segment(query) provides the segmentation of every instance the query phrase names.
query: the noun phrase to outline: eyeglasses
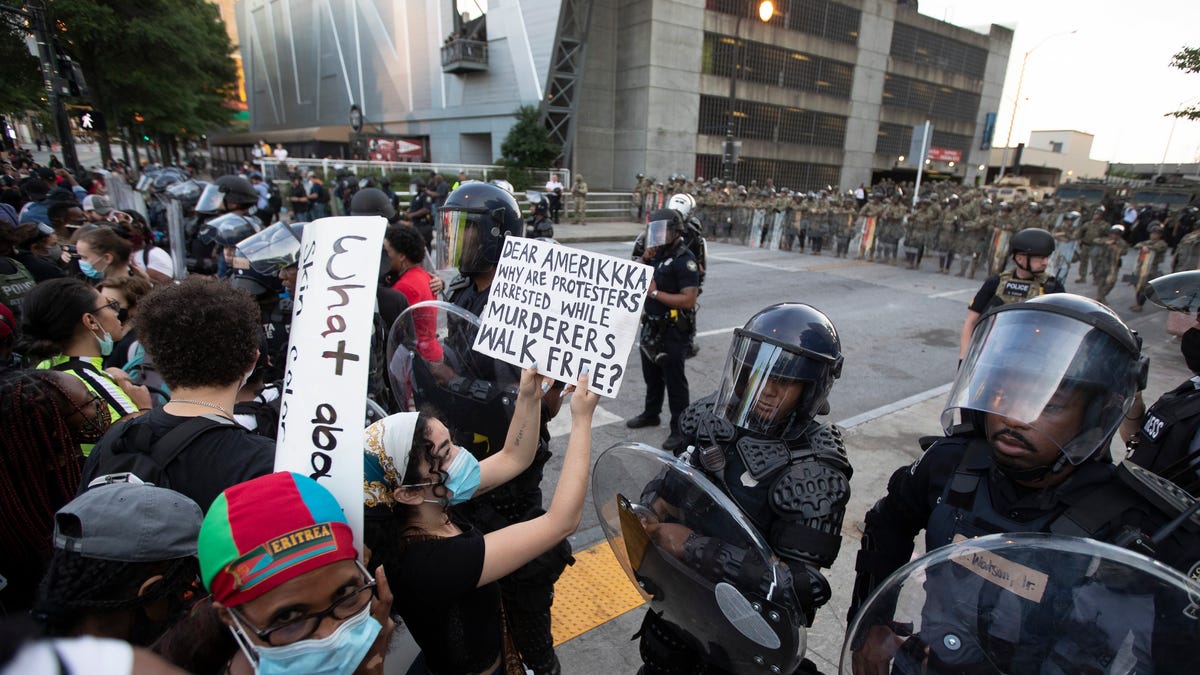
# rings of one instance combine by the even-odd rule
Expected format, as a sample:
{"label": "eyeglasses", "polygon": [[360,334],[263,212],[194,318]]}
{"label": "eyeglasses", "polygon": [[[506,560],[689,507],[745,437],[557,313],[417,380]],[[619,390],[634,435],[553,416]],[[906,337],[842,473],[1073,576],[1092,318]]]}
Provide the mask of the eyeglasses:
{"label": "eyeglasses", "polygon": [[95,309],[94,312],[98,312],[106,309],[110,309],[114,312],[119,313],[120,309],[120,305],[118,301],[113,299]]}
{"label": "eyeglasses", "polygon": [[238,610],[230,608],[231,613],[236,614],[241,621],[252,630],[259,639],[271,646],[283,646],[308,639],[317,629],[325,618],[331,616],[336,620],[346,620],[362,611],[374,596],[375,581],[359,563],[359,568],[368,581],[332,603],[329,607],[322,611],[306,615],[279,625],[263,630],[256,629]]}

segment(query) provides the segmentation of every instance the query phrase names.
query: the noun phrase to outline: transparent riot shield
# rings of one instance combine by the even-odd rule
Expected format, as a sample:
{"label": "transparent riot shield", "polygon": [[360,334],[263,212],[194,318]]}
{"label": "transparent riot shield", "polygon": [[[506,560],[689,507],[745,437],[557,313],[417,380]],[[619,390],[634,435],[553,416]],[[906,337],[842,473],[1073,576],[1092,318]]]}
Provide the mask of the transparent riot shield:
{"label": "transparent riot shield", "polygon": [[940,674],[944,673],[1065,675],[1069,673],[1200,673],[1200,651],[1195,649],[1200,633],[1200,586],[1179,572],[1131,551],[1091,540],[1036,533],[991,535],[942,547],[897,570],[871,595],[851,624],[843,648],[840,673]]}
{"label": "transparent riot shield", "polygon": [[1184,271],[1163,276],[1150,280],[1144,292],[1147,299],[1157,306],[1173,311],[1191,313],[1200,308],[1200,271]]}
{"label": "transparent riot shield", "polygon": [[457,306],[442,301],[427,301],[410,306],[394,322],[389,332],[386,356],[394,400],[401,410],[408,411],[431,408],[453,422],[452,428],[469,437],[454,440],[472,450],[480,450],[483,456],[501,448],[514,410],[520,378],[519,369],[472,350],[479,324],[478,317]]}
{"label": "transparent riot shield", "polygon": [[173,266],[173,279],[182,280],[188,276],[187,263],[187,247],[182,203],[174,199],[167,201],[166,208],[168,231],[168,237]]}
{"label": "transparent riot shield", "polygon": [[628,443],[611,446],[597,459],[592,478],[592,495],[600,523],[619,563],[650,604],[650,610],[662,616],[706,663],[733,673],[791,673],[803,657],[806,643],[805,622],[797,603],[787,566],[779,561],[738,507],[697,469],[661,450],[640,444]]}

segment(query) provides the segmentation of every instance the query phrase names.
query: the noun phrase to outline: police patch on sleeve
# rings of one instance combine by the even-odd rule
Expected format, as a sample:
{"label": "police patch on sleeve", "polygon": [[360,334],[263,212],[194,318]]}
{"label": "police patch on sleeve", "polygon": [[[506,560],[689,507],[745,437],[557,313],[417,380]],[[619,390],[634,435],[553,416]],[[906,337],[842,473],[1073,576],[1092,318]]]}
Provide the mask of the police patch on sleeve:
{"label": "police patch on sleeve", "polygon": [[686,264],[687,269],[692,272],[698,271],[698,267],[697,263],[693,260],[688,260]]}

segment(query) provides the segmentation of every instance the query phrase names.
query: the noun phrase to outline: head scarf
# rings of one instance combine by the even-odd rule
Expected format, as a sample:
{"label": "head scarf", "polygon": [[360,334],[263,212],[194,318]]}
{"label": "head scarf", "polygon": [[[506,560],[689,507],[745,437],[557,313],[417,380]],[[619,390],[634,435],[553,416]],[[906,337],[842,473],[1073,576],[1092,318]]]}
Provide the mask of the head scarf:
{"label": "head scarf", "polygon": [[364,462],[364,506],[368,509],[394,505],[393,491],[404,483],[405,475],[413,445],[413,439],[419,414],[415,412],[404,412],[389,416],[368,426],[365,431]]}

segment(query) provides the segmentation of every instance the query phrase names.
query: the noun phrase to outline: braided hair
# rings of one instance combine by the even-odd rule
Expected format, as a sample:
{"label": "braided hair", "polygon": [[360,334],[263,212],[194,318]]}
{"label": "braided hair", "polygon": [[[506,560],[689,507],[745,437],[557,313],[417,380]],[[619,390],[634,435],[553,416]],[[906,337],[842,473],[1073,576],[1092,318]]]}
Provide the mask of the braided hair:
{"label": "braided hair", "polygon": [[23,352],[34,363],[63,353],[83,315],[97,312],[98,294],[91,286],[80,280],[72,278],[62,278],[45,281],[33,287],[23,301],[22,320]]}
{"label": "braided hair", "polygon": [[13,371],[0,378],[0,438],[4,439],[5,450],[0,455],[0,514],[0,548],[8,552],[27,551],[37,555],[43,563],[50,558],[54,513],[74,497],[81,478],[80,450],[68,421],[73,412],[68,395],[55,380],[57,374],[49,371]]}

